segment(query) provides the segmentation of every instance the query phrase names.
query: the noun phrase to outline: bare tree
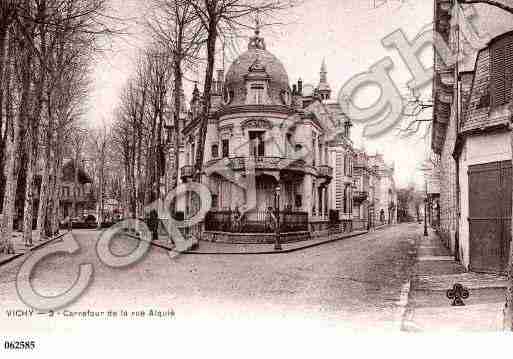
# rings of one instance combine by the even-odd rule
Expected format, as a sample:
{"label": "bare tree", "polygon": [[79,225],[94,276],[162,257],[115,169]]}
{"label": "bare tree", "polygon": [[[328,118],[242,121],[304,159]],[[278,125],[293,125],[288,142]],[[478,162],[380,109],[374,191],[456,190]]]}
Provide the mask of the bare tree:
{"label": "bare tree", "polygon": [[203,99],[198,145],[196,150],[195,163],[195,177],[196,181],[200,180],[202,171],[204,156],[204,150],[208,120],[210,114],[211,102],[211,92],[214,70],[217,40],[222,36],[229,38],[237,34],[241,28],[251,28],[249,24],[253,21],[255,16],[270,17],[280,11],[288,9],[297,4],[297,1],[291,0],[186,0],[193,8],[195,13],[206,33],[206,65],[204,81]]}
{"label": "bare tree", "polygon": [[172,188],[176,187],[177,183],[179,167],[179,157],[180,135],[181,131],[179,118],[182,107],[183,75],[185,70],[189,70],[197,64],[199,60],[199,52],[205,40],[204,36],[205,32],[198,19],[190,2],[186,1],[162,0],[153,0],[154,4],[154,8],[153,15],[147,24],[152,34],[164,51],[169,51],[172,60],[174,88],[173,97],[173,127],[174,131],[173,142],[173,153]]}
{"label": "bare tree", "polygon": [[97,191],[97,227],[100,229],[104,220],[104,214],[105,174],[108,148],[110,136],[110,131],[108,127],[104,122],[100,127],[92,130],[90,138],[91,153],[93,157],[95,165],[96,178],[95,179]]}
{"label": "bare tree", "polygon": [[513,6],[508,5],[503,2],[505,1],[487,0],[455,0],[461,4],[484,4],[496,7],[500,9],[510,13],[513,14]]}
{"label": "bare tree", "polygon": [[[9,154],[6,165],[6,189],[4,197],[3,210],[2,242],[8,253],[13,251],[12,233],[13,229],[15,213],[15,200],[17,191],[18,177],[22,162],[21,157],[25,149],[24,144],[22,140],[25,136],[31,102],[31,96],[33,56],[32,51],[30,51],[30,40],[25,36],[25,32],[30,34],[27,36],[33,37],[33,31],[34,27],[32,23],[23,18],[11,29],[11,44],[15,50],[11,59],[11,66],[15,65],[12,61],[20,60],[13,69],[17,69],[21,85],[19,108],[14,118],[13,133],[11,133],[11,140]],[[30,11],[29,0],[24,1],[26,7],[27,17],[30,17]]]}

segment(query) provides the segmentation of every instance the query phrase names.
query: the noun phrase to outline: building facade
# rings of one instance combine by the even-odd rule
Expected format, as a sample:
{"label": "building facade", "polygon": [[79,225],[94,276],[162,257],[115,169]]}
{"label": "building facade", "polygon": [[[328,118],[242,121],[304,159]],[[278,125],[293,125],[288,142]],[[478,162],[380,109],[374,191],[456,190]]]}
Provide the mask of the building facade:
{"label": "building facade", "polygon": [[[513,32],[504,32],[507,27],[511,28],[510,17],[502,31],[497,25],[501,23],[501,17],[494,17],[495,36],[472,55],[473,64],[463,63],[448,66],[435,54],[435,76],[433,85],[434,103],[434,115],[432,145],[433,152],[440,156],[440,219],[439,232],[458,259],[470,270],[485,272],[503,272],[506,268],[510,237],[509,227],[511,219],[511,148],[509,124],[511,120],[510,102],[513,77],[511,73],[513,66]],[[438,31],[454,51],[461,51],[466,42],[457,41],[463,36],[458,27],[450,25],[458,10],[450,1],[437,0],[435,11],[435,21]]]}
{"label": "building facade", "polygon": [[395,166],[386,164],[382,154],[376,154],[369,157],[369,166],[373,169],[374,179],[374,219],[376,224],[392,224],[397,222],[397,191],[394,178]]}
{"label": "building facade", "polygon": [[[319,85],[308,94],[300,80],[290,88],[288,75],[282,63],[266,49],[265,43],[258,30],[249,42],[248,49],[235,60],[225,74],[219,70],[212,91],[212,107],[208,122],[201,179],[212,194],[212,208],[206,215],[202,237],[208,240],[247,242],[269,242],[274,240],[273,230],[274,207],[280,208],[280,226],[284,241],[305,239],[325,232],[335,224],[339,230],[351,231],[352,227],[353,205],[353,165],[355,154],[350,137],[351,124],[336,101],[331,101],[331,90],[327,80],[327,70],[324,61],[321,67]],[[183,182],[193,181],[195,158],[199,139],[201,96],[196,86],[192,95],[190,115],[183,129],[183,152],[180,175]],[[193,197],[183,199],[179,206],[187,216],[195,207]]]}

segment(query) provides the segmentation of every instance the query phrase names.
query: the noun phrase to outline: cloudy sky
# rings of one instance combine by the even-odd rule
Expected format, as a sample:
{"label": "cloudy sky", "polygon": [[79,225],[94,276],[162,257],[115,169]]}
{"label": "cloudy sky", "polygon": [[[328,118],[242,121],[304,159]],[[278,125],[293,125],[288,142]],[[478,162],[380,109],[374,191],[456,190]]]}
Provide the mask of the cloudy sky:
{"label": "cloudy sky", "polygon": [[[318,84],[320,64],[325,57],[328,68],[328,79],[335,94],[352,76],[368,70],[370,66],[389,55],[395,64],[391,75],[398,88],[406,92],[406,82],[410,80],[410,75],[396,50],[385,48],[381,43],[381,39],[400,28],[410,40],[424,27],[433,21],[433,0],[304,0],[304,4],[293,10],[283,18],[286,25],[272,29],[263,28],[262,34],[265,38],[268,50],[273,53],[283,62],[292,83],[301,77],[305,83]],[[144,0],[112,0],[112,9],[121,17],[128,19],[127,35],[114,39],[109,50],[95,60],[94,85],[88,118],[91,124],[102,120],[110,122],[119,97],[120,90],[133,70],[138,51],[144,47],[145,40],[140,25],[145,19]],[[375,140],[366,140],[361,138],[361,124],[354,127],[353,140],[358,147],[364,147],[369,153],[382,152],[388,162],[395,162],[397,184],[403,186],[411,182],[422,184],[421,174],[418,170],[418,163],[429,154],[429,143],[420,136],[414,136],[407,139],[400,139],[394,130]],[[380,91],[368,89],[360,105],[374,103]],[[426,48],[421,55],[425,66],[431,67],[432,55],[430,48]],[[428,99],[431,93],[429,87],[423,90],[423,97]],[[227,63],[237,54],[227,53]],[[431,114],[428,110],[422,118],[430,118]],[[190,74],[191,78],[201,78],[196,74]],[[190,90],[191,83],[185,83]],[[245,49],[245,44],[239,47]]]}

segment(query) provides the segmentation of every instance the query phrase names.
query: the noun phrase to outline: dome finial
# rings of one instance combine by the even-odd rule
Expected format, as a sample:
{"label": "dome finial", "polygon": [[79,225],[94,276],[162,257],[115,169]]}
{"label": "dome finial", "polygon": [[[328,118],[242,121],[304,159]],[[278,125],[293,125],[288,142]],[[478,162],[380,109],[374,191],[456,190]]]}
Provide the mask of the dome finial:
{"label": "dome finial", "polygon": [[322,83],[326,83],[327,81],[327,67],[325,58],[323,58],[321,66],[320,75],[320,82]]}
{"label": "dome finial", "polygon": [[259,36],[261,27],[259,11],[257,9],[257,14],[255,18],[255,28],[254,33],[256,34],[252,37],[251,37],[248,45],[248,49],[259,49],[264,50],[266,49],[264,40],[263,38]]}
{"label": "dome finial", "polygon": [[259,9],[257,9],[257,13],[255,19],[255,34],[257,37],[260,33],[260,22],[259,13]]}

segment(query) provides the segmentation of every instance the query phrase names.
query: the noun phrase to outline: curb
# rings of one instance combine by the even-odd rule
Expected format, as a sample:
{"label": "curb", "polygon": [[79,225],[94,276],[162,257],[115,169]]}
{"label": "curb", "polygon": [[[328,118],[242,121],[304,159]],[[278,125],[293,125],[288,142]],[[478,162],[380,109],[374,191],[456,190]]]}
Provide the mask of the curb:
{"label": "curb", "polygon": [[0,261],[0,267],[9,263],[31,252],[39,249],[62,237],[69,233],[70,232],[66,232],[50,239],[44,242],[42,242],[32,247],[23,253],[21,253],[15,254],[10,257]]}
{"label": "curb", "polygon": [[[329,243],[335,242],[344,239],[356,237],[362,235],[370,233],[366,231],[359,233],[351,234],[332,239],[325,240],[320,242],[307,244],[303,246],[299,247],[280,250],[267,250],[247,252],[231,252],[227,251],[223,252],[206,252],[186,250],[178,253],[186,254],[205,255],[251,255],[268,254],[272,254],[289,253],[318,246]],[[149,242],[154,246],[171,251],[175,250],[171,248],[157,243]]]}

